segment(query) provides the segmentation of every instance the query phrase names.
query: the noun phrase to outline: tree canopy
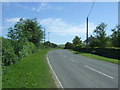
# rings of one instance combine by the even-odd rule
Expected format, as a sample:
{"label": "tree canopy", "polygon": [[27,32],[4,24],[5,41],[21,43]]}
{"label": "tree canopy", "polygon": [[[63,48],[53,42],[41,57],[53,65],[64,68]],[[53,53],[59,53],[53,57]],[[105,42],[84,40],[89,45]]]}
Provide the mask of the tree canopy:
{"label": "tree canopy", "polygon": [[81,37],[80,39],[78,36],[75,36],[75,37],[72,41],[74,45],[78,45],[82,43]]}
{"label": "tree canopy", "polygon": [[106,30],[107,24],[103,23],[99,24],[101,25],[98,25],[94,31],[94,35],[97,40],[96,40],[99,45],[98,47],[104,48],[106,45],[107,38],[106,37],[107,33],[106,35]]}
{"label": "tree canopy", "polygon": [[9,28],[8,37],[12,40],[14,40],[26,42],[26,41],[31,42],[35,44],[39,43],[42,39],[43,37],[43,31],[41,29],[41,25],[38,24],[40,23],[38,23],[36,18],[32,19],[23,19],[21,18],[14,26],[13,28]]}
{"label": "tree canopy", "polygon": [[112,28],[112,32],[113,32],[111,36],[112,38],[112,45],[115,47],[120,47],[120,25],[116,26],[113,30]]}
{"label": "tree canopy", "polygon": [[68,41],[65,45],[65,49],[73,49],[73,44],[69,42]]}

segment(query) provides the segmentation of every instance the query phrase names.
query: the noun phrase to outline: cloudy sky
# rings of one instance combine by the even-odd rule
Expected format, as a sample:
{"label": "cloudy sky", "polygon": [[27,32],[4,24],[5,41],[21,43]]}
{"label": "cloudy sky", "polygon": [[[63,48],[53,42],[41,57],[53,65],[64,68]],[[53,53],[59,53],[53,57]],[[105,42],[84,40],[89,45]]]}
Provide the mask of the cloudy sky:
{"label": "cloudy sky", "polygon": [[[7,37],[8,28],[13,26],[20,18],[37,18],[38,21],[42,26],[46,28],[46,40],[48,40],[48,32],[50,32],[49,36],[49,40],[54,43],[59,44],[64,44],[67,42],[71,42],[73,38],[77,35],[77,36],[81,37],[82,40],[85,40],[86,36],[85,37],[86,33],[86,18],[88,14],[93,3],[94,2],[48,2],[50,3],[46,2],[3,2],[2,5],[2,35],[3,37]],[[102,22],[106,22],[104,23],[108,24],[106,33],[109,35],[111,34],[111,29],[115,27],[118,23],[118,3],[116,2],[96,2],[91,13],[89,17],[89,35],[91,35],[96,26],[100,24]]]}

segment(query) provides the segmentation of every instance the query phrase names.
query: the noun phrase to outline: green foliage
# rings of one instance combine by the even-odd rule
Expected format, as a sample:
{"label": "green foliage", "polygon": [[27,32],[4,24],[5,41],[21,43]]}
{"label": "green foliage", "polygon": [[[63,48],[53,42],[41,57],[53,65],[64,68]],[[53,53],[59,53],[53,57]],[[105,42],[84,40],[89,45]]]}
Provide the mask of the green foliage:
{"label": "green foliage", "polygon": [[10,66],[6,68],[8,69],[7,70],[5,74],[3,72],[2,79],[2,88],[32,88],[30,89],[35,88],[56,88],[56,86],[52,77],[52,75],[50,71],[50,69],[47,63],[46,58],[46,56],[47,52],[51,49],[41,49],[39,50],[35,53],[34,53],[27,57],[23,58],[22,58],[21,62],[18,63]]}
{"label": "green foliage", "polygon": [[103,23],[102,22],[99,26],[98,25],[94,31],[94,36],[91,35],[88,39],[89,45],[89,47],[93,47],[91,48],[96,47],[104,48],[109,47],[120,47],[120,26],[117,26],[113,29],[112,30],[113,32],[111,36],[106,36],[106,27],[107,25]]}
{"label": "green foliage", "polygon": [[[38,24],[40,23],[38,23],[36,18],[32,19],[23,19],[21,18],[13,27],[9,28],[8,36],[9,40],[5,39],[3,39],[3,51],[2,49],[3,57],[3,61],[4,65],[9,65],[13,63],[18,60],[18,56],[19,58],[20,59],[27,56],[36,51],[40,48],[44,48],[46,47],[42,44],[40,44],[43,38],[43,33],[41,25]],[[53,43],[48,43],[50,44],[46,46],[53,48],[57,47],[57,45]]]}
{"label": "green foliage", "polygon": [[75,37],[72,41],[75,46],[81,44],[82,43],[81,38],[80,38],[77,36],[75,36]]}
{"label": "green foliage", "polygon": [[111,40],[110,36],[107,37],[106,47],[112,47],[112,38]]}
{"label": "green foliage", "polygon": [[85,43],[82,43],[81,46],[81,48],[85,48],[86,47]]}
{"label": "green foliage", "polygon": [[47,47],[45,48],[48,48],[52,47],[52,44],[48,41],[43,44]]}
{"label": "green foliage", "polygon": [[120,49],[118,49],[112,48],[114,49],[110,48],[96,48],[98,47],[94,48],[87,48],[87,50],[86,52],[86,48],[76,47],[77,48],[72,49],[76,51],[83,52],[90,53],[98,55],[105,57],[107,57],[115,59],[120,59],[120,54],[119,56]]}
{"label": "green foliage", "polygon": [[12,40],[8,40],[10,41],[12,45],[16,55],[19,56],[19,52],[23,47],[25,44],[26,43],[22,41]]}
{"label": "green foliage", "polygon": [[112,38],[112,45],[115,47],[120,47],[120,25],[116,26],[113,30],[112,28],[112,32],[113,32],[111,36]]}
{"label": "green foliage", "polygon": [[82,44],[82,42],[81,38],[78,37],[78,36],[74,36],[76,37],[71,41],[74,43],[67,42],[65,45],[65,49],[77,49],[82,47],[83,46],[84,48],[84,44]]}
{"label": "green foliage", "polygon": [[93,47],[91,48],[96,47],[100,47],[100,40],[99,40],[91,35],[88,40],[89,44],[89,47]]}
{"label": "green foliage", "polygon": [[15,52],[12,46],[10,41],[7,39],[2,38],[2,62],[4,66],[6,66],[14,63],[18,61],[19,59],[15,53]]}
{"label": "green foliage", "polygon": [[13,63],[18,60],[18,56],[21,59],[22,58],[29,55],[30,54],[36,51],[38,48],[37,46],[43,38],[43,31],[40,29],[42,29],[41,25],[38,24],[40,23],[38,23],[36,18],[32,19],[25,19],[25,20],[21,18],[14,26],[13,28],[9,28],[9,30],[8,34],[9,40],[5,39],[3,39],[3,51],[2,49],[3,57],[3,61],[4,65],[9,65]]}
{"label": "green foliage", "polygon": [[98,25],[94,31],[94,38],[93,36],[89,37],[89,41],[88,39],[89,45],[91,47],[96,47],[105,48],[107,44],[107,39],[108,41],[106,34],[106,29],[107,25],[104,23],[100,23],[102,24]]}
{"label": "green foliage", "polygon": [[77,50],[79,48],[84,47],[84,43],[83,45],[82,42],[81,38],[78,37],[78,36],[74,36],[76,37],[71,41],[74,43],[67,42],[65,45],[65,49],[73,49]]}
{"label": "green foliage", "polygon": [[68,42],[65,44],[65,49],[73,49],[74,45],[72,43]]}
{"label": "green foliage", "polygon": [[95,60],[99,60],[108,62],[116,64],[120,64],[118,60],[119,59],[113,59],[105,57],[104,57],[97,55],[94,54],[81,52],[69,50],[72,52],[76,54],[79,54],[87,57],[92,58]]}
{"label": "green foliage", "polygon": [[56,48],[57,46],[57,44],[52,43],[48,41],[44,43],[45,47],[48,48]]}
{"label": "green foliage", "polygon": [[31,42],[35,44],[39,43],[42,39],[43,37],[43,31],[40,29],[42,28],[40,24],[39,26],[36,18],[34,19],[27,19],[23,20],[22,17],[14,26],[13,28],[9,28],[8,37],[12,40],[14,40],[26,42],[27,40],[27,42]]}
{"label": "green foliage", "polygon": [[57,44],[51,43],[53,48],[56,48],[57,46]]}
{"label": "green foliage", "polygon": [[58,44],[58,47],[64,49],[65,47],[65,45],[64,44],[60,44],[59,46]]}
{"label": "green foliage", "polygon": [[42,44],[44,43],[38,43],[37,45],[36,43],[36,47],[37,51],[39,49],[46,49],[46,47]]}
{"label": "green foliage", "polygon": [[35,52],[35,45],[34,44],[30,42],[26,42],[22,49],[19,51],[19,57],[22,58],[26,56],[28,56],[34,52]]}

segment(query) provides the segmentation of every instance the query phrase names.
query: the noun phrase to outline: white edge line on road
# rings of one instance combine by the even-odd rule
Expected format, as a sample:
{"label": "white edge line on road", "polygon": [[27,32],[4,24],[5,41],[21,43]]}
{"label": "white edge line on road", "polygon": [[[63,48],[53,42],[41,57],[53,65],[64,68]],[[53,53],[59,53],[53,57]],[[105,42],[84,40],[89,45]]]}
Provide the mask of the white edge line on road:
{"label": "white edge line on road", "polygon": [[86,65],[83,65],[86,67],[94,71],[99,73],[112,79],[113,79],[113,77],[103,73],[90,67]]}
{"label": "white edge line on road", "polygon": [[56,74],[53,69],[51,65],[48,57],[46,56],[48,63],[54,75],[57,80],[57,81],[59,84],[62,89],[63,87]]}

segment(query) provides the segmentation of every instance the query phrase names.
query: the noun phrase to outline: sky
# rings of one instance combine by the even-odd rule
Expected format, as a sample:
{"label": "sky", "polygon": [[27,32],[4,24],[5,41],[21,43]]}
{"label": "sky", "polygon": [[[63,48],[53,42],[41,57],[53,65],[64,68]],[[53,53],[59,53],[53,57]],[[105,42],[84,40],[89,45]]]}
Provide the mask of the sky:
{"label": "sky", "polygon": [[[75,36],[79,36],[84,41],[86,37],[86,19],[90,10],[91,6],[92,6],[93,2],[2,2],[2,36],[6,38],[7,38],[8,29],[9,27],[13,27],[16,22],[19,21],[20,18],[28,19],[37,18],[38,21],[40,25],[42,25],[46,30],[46,42],[48,39],[48,32],[50,32],[49,34],[49,38],[50,42],[58,44],[64,44],[67,42],[72,42],[72,41]],[[118,24],[118,3],[116,2],[95,2],[94,6],[91,13],[90,12],[89,21],[89,36],[92,35],[95,28],[97,26],[102,22],[103,22],[108,25],[107,28],[106,33],[107,31],[107,35],[109,35],[112,33],[111,30],[112,29]]]}

